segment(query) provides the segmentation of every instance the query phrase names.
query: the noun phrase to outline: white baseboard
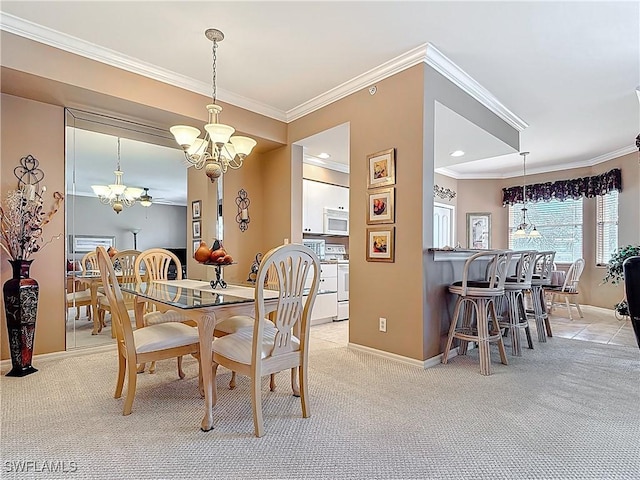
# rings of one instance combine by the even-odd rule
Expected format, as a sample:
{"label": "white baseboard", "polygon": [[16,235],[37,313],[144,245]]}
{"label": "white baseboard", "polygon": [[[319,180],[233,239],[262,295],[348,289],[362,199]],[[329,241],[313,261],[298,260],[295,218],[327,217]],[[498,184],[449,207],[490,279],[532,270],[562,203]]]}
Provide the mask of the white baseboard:
{"label": "white baseboard", "polygon": [[[83,348],[78,348],[70,350],[36,355],[33,356],[32,365],[37,368],[36,362],[40,360],[62,359],[63,358],[91,355],[108,351],[116,350],[116,343],[99,346],[95,346]],[[7,359],[0,361],[0,368],[3,370],[12,367],[11,360]]]}
{"label": "white baseboard", "polygon": [[[433,367],[440,364],[442,360],[442,354],[430,358],[423,361],[396,354],[353,343],[348,343],[348,348],[360,351],[399,362],[419,367],[424,369]],[[457,347],[450,350],[448,357],[449,359],[458,355],[458,351]]]}

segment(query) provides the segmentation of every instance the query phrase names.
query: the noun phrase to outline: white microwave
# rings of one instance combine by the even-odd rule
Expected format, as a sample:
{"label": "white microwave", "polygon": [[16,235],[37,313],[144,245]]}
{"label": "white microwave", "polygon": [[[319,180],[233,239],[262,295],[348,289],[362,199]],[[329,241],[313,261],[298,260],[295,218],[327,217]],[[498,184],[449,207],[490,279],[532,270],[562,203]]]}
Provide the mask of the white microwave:
{"label": "white microwave", "polygon": [[323,233],[327,234],[342,235],[349,235],[349,212],[345,210],[339,209],[328,208],[324,207],[323,224]]}

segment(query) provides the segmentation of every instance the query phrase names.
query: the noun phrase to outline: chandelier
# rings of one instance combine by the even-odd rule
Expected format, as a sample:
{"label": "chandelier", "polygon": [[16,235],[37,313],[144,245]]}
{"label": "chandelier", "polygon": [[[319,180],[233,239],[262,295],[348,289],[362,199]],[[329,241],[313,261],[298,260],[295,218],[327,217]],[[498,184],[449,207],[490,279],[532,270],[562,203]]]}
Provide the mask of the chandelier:
{"label": "chandelier", "polygon": [[99,199],[101,203],[111,205],[114,211],[118,214],[122,211],[124,206],[131,207],[143,192],[143,189],[135,187],[128,187],[122,183],[122,177],[124,173],[121,169],[120,162],[120,137],[117,140],[117,168],[114,172],[116,177],[114,184],[106,185],[92,185],[91,187]]}
{"label": "chandelier", "polygon": [[219,116],[223,108],[216,104],[217,95],[216,80],[216,52],[218,44],[224,39],[224,34],[218,29],[206,29],[205,36],[213,43],[212,50],[213,65],[212,74],[212,103],[206,106],[208,113],[208,122],[204,127],[206,131],[204,138],[199,138],[200,130],[194,127],[182,125],[177,125],[170,128],[170,132],[174,135],[176,141],[183,149],[187,163],[198,169],[204,168],[206,174],[213,182],[230,168],[239,169],[242,165],[244,158],[250,154],[257,142],[251,138],[242,136],[232,136],[235,131],[233,127],[219,123]]}
{"label": "chandelier", "polygon": [[144,190],[144,194],[140,195],[139,200],[141,206],[146,207],[150,207],[152,204],[152,196],[150,196],[148,192],[149,188],[145,187],[142,189]]}
{"label": "chandelier", "polygon": [[527,210],[526,205],[526,156],[531,152],[521,152],[520,155],[523,156],[523,208],[521,209],[522,213],[522,222],[518,225],[517,230],[513,233],[514,238],[519,238],[530,237],[534,238],[541,237],[540,233],[533,224],[529,225],[526,220],[526,214]]}

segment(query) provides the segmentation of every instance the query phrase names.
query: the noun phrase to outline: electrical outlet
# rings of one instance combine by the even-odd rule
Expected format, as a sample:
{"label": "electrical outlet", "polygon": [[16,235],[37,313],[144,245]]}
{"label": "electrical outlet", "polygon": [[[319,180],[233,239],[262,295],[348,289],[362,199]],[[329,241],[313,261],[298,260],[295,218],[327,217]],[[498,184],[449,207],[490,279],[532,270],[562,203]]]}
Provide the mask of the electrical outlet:
{"label": "electrical outlet", "polygon": [[380,317],[379,320],[379,331],[382,332],[386,332],[387,330],[387,322],[386,318]]}

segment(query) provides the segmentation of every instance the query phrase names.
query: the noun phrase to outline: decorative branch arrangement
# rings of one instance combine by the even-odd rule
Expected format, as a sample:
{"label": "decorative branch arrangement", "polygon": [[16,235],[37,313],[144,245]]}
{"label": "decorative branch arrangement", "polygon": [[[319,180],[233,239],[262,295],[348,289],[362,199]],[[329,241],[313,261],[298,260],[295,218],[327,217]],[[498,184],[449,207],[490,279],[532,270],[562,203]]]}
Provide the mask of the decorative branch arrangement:
{"label": "decorative branch arrangement", "polygon": [[43,244],[43,227],[48,224],[57,211],[64,197],[60,192],[53,192],[54,203],[48,213],[44,211],[44,204],[45,186],[40,186],[44,176],[44,172],[38,168],[39,161],[30,154],[20,159],[20,165],[14,169],[14,174],[18,180],[18,188],[8,192],[4,206],[0,207],[1,234],[0,241],[0,248],[5,251],[12,260],[27,260],[34,253],[40,250],[50,243],[55,239],[60,238],[63,234],[58,234]]}

